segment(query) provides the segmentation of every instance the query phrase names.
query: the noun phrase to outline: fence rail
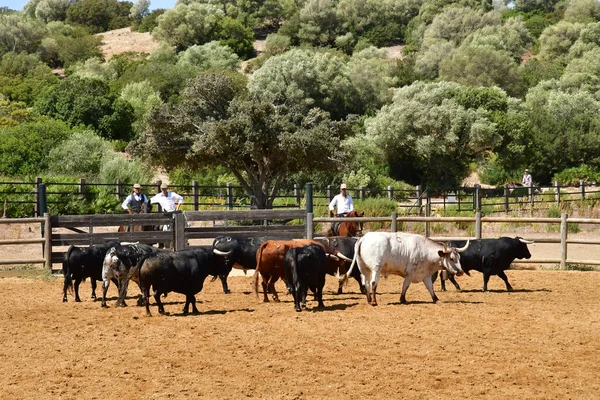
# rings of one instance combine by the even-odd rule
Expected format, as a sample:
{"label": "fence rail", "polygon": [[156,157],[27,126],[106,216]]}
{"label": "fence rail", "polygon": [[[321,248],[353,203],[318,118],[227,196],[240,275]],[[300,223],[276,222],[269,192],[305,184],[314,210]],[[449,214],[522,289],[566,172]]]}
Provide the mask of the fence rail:
{"label": "fence rail", "polygon": [[[419,186],[409,190],[400,190],[389,186],[385,189],[349,188],[349,192],[358,201],[370,198],[384,198],[396,202],[398,209],[405,214],[425,215],[433,209],[453,207],[459,211],[479,211],[483,209],[506,213],[513,211],[526,209],[533,210],[575,201],[600,198],[600,189],[582,181],[578,187],[561,186],[558,181],[552,186],[545,187],[541,186],[511,188],[507,186],[496,188],[483,188],[478,185],[441,190]],[[5,210],[12,205],[30,205],[31,207],[23,211],[26,215],[39,216],[44,213],[46,205],[50,205],[50,212],[54,213],[58,205],[79,202],[90,202],[94,201],[92,188],[111,188],[110,193],[121,202],[128,195],[130,185],[119,181],[113,184],[101,183],[89,183],[82,179],[77,183],[42,182],[41,178],[36,178],[35,182],[0,182],[0,204],[4,204]],[[253,197],[244,191],[242,187],[230,185],[220,186],[200,186],[196,180],[190,185],[169,185],[173,190],[185,197],[185,210],[196,211],[205,209],[228,210],[253,209]],[[337,186],[302,188],[296,183],[292,189],[282,189],[277,197],[273,208],[288,208],[302,209],[308,193],[317,207],[324,207],[338,193]],[[144,193],[151,194],[158,191],[161,181],[151,184],[141,186]],[[32,188],[28,191],[22,190],[23,186]]]}

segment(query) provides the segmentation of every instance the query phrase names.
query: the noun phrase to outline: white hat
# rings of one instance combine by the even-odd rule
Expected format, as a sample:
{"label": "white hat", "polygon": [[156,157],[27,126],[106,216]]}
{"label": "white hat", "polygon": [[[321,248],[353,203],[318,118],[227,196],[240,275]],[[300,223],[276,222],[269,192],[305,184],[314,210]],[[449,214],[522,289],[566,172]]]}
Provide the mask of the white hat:
{"label": "white hat", "polygon": [[345,183],[343,183],[340,185],[340,189],[346,189],[347,188]]}
{"label": "white hat", "polygon": [[166,183],[162,183],[160,187],[160,189],[168,189],[168,185]]}
{"label": "white hat", "polygon": [[133,188],[136,189],[141,189],[141,185],[138,183],[137,183],[133,185]]}
{"label": "white hat", "polygon": [[529,170],[527,169],[525,169],[525,172],[529,172]]}

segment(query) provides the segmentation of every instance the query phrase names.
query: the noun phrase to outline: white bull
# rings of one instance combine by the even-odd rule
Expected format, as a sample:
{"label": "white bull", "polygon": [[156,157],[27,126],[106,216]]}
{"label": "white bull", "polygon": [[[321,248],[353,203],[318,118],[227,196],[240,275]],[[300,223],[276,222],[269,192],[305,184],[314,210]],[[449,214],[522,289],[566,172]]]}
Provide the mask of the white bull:
{"label": "white bull", "polygon": [[444,269],[459,276],[463,273],[460,263],[460,252],[465,251],[469,245],[468,240],[465,246],[461,248],[449,247],[417,234],[403,233],[369,232],[358,241],[355,246],[355,255],[351,266],[344,278],[344,282],[349,277],[356,263],[362,275],[363,283],[367,289],[366,294],[368,303],[377,306],[376,293],[377,285],[381,275],[385,277],[392,274],[399,275],[404,278],[400,302],[406,304],[405,294],[411,282],[423,282],[430,293],[434,303],[438,300],[434,292],[431,276],[434,271]]}

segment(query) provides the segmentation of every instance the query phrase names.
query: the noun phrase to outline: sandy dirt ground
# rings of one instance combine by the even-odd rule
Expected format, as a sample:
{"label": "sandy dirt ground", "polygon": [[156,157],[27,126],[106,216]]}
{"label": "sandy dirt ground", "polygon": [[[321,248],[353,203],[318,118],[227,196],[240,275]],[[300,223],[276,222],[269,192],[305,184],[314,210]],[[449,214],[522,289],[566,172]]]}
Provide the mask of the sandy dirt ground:
{"label": "sandy dirt ground", "polygon": [[61,302],[62,281],[58,278],[0,278],[0,399],[146,399],[150,398],[261,399],[451,399],[464,398],[497,399],[594,399],[600,394],[597,365],[600,354],[600,324],[598,292],[600,274],[593,272],[530,271],[507,271],[516,292],[507,293],[501,280],[493,276],[488,293],[481,293],[482,274],[459,278],[464,291],[437,292],[442,302],[433,305],[423,284],[412,284],[407,294],[409,305],[398,304],[402,278],[393,276],[379,283],[379,307],[370,307],[354,282],[350,282],[344,295],[334,295],[335,281],[329,277],[325,290],[325,310],[314,311],[315,302],[309,301],[309,311],[295,313],[290,295],[283,295],[281,303],[260,303],[250,288],[251,277],[230,277],[231,295],[222,294],[220,282],[206,282],[204,290],[198,294],[200,315],[182,316],[183,296],[172,293],[165,299],[167,315],[159,315],[154,305],[151,318],[131,298],[127,308],[115,308],[116,290],[111,287],[109,309],[90,299],[89,282],[82,284],[82,303]]}

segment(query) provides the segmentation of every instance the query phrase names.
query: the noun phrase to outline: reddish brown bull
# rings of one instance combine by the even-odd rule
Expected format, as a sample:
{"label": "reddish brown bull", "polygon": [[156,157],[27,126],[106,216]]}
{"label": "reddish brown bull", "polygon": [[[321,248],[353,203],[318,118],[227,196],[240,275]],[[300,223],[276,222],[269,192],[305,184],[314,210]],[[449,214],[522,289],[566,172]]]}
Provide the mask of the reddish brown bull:
{"label": "reddish brown bull", "polygon": [[[273,294],[273,301],[278,302],[279,298],[274,286],[275,282],[280,279],[285,280],[285,258],[286,254],[291,248],[302,247],[311,244],[316,244],[322,247],[328,253],[333,254],[338,258],[349,259],[336,251],[329,251],[322,243],[312,240],[299,239],[297,240],[270,240],[261,244],[256,254],[256,269],[253,278],[253,289],[258,298],[258,285],[259,273],[262,277],[262,283],[264,298],[264,302],[269,302],[267,295],[268,290]],[[332,259],[327,262],[328,269],[337,271],[339,264],[344,265],[340,262],[334,265],[336,259]],[[338,274],[345,273],[343,269]]]}

